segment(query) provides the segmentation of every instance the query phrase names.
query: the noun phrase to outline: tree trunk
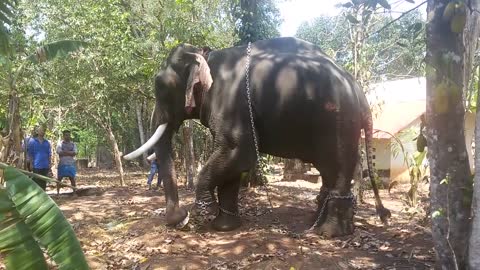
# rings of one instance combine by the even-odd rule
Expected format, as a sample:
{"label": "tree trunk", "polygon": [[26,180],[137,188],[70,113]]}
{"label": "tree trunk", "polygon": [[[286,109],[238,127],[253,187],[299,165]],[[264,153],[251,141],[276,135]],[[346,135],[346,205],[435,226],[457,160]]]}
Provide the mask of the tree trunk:
{"label": "tree trunk", "polygon": [[20,101],[16,90],[14,81],[12,79],[11,83],[10,88],[8,119],[8,140],[5,146],[2,161],[19,168],[21,167],[23,162],[21,145],[22,137],[20,127],[20,115],[19,111]]}
{"label": "tree trunk", "polygon": [[464,55],[465,62],[464,79],[465,84],[464,87],[464,94],[466,99],[467,109],[469,108],[471,100],[471,96],[474,91],[474,86],[473,84],[474,80],[470,80],[475,71],[474,70],[473,64],[476,52],[478,47],[480,31],[480,16],[479,12],[480,6],[480,1],[476,0],[470,0],[470,6],[472,10],[467,12],[467,17],[466,26],[464,30],[464,37],[463,39],[465,48]]}
{"label": "tree trunk", "polygon": [[[470,234],[469,245],[469,255],[468,253],[469,267],[471,269],[480,269],[480,185],[476,184],[478,185],[474,185],[473,202],[473,208],[472,229]],[[480,146],[480,113],[478,109],[480,105],[480,96],[477,96],[477,104],[475,132],[475,146]],[[475,147],[475,172],[474,183],[480,183],[480,147]],[[478,74],[480,77],[480,66],[478,69]],[[478,87],[480,87],[480,79],[478,82]]]}
{"label": "tree trunk", "polygon": [[185,166],[187,182],[187,188],[192,189],[195,187],[195,165],[194,148],[192,132],[192,120],[186,120],[183,128],[184,150],[184,154]]}
{"label": "tree trunk", "polygon": [[[473,0],[469,2],[473,11],[467,12],[467,19],[466,26],[464,30],[464,42],[465,50],[464,55],[465,59],[464,82],[465,82],[464,89],[464,93],[466,108],[467,110],[471,109],[471,102],[476,102],[471,99],[475,92],[479,92],[477,87],[476,89],[474,84],[475,80],[471,79],[475,71],[476,66],[473,65],[478,47],[479,43],[480,29],[480,13],[478,12],[480,9],[480,0]],[[472,133],[467,130],[467,137],[466,145],[469,156],[469,164],[472,174],[474,173],[473,169],[474,161],[472,157]]]}
{"label": "tree trunk", "polygon": [[120,176],[120,186],[124,186],[125,185],[124,176],[123,166],[121,158],[121,154],[119,150],[118,144],[115,136],[111,128],[112,127],[106,127],[107,134],[113,150],[115,162]]}
{"label": "tree trunk", "polygon": [[297,179],[302,179],[303,176],[307,171],[305,164],[300,160],[298,159],[284,159],[284,175],[282,181],[291,181]]}
{"label": "tree trunk", "polygon": [[[52,110],[52,114],[49,118],[47,124],[47,130],[57,134],[62,132],[62,130],[57,130],[59,131],[55,132],[55,127],[57,126],[61,126],[63,119],[63,114],[62,109],[61,107],[57,107]],[[59,158],[56,151],[56,146],[58,142],[58,137],[53,137],[55,138],[47,138],[50,142],[51,146],[51,154],[52,156],[51,161],[51,165],[50,163],[51,168],[58,166]]]}
{"label": "tree trunk", "polygon": [[430,188],[432,219],[432,235],[437,257],[437,268],[446,269],[465,269],[468,243],[468,237],[471,200],[471,192],[472,188],[464,135],[464,119],[465,111],[462,96],[464,82],[463,27],[459,24],[461,9],[454,12],[450,19],[443,15],[446,6],[454,3],[447,0],[429,0],[427,10],[430,19],[427,25],[427,52],[426,56],[427,66],[427,107],[426,111],[427,127],[427,140],[431,178]]}
{"label": "tree trunk", "polygon": [[[136,109],[137,123],[138,124],[139,136],[141,145],[143,145],[145,142],[145,135],[143,123],[142,110],[142,103],[138,101],[137,101],[135,105]],[[147,153],[143,153],[143,158],[141,162],[142,165],[145,166],[145,161],[147,157]]]}

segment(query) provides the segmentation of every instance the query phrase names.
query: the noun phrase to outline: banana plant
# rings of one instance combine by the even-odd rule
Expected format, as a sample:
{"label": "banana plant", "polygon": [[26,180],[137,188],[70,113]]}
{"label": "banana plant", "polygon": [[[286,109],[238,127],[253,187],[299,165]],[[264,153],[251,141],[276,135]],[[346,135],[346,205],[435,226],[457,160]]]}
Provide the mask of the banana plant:
{"label": "banana plant", "polygon": [[417,206],[418,200],[418,185],[425,175],[428,169],[424,165],[424,161],[427,154],[427,149],[422,152],[417,151],[410,156],[411,161],[409,166],[410,184],[410,188],[407,194],[407,201],[409,206],[413,207]]}
{"label": "banana plant", "polygon": [[[2,162],[13,163],[13,160],[17,160],[16,166],[21,167],[20,160],[22,159],[14,158],[20,156],[21,151],[20,114],[20,96],[17,87],[17,81],[22,75],[24,69],[30,64],[37,64],[58,58],[66,57],[72,52],[78,51],[81,47],[85,47],[89,44],[87,42],[75,40],[62,40],[39,46],[32,54],[25,56],[17,56],[17,61],[11,61],[12,57],[2,57],[0,53],[0,63],[3,58],[4,64],[9,74],[9,92],[8,125],[9,134],[11,137],[10,144],[3,150],[6,152],[0,155],[4,157]],[[15,157],[11,160],[7,160],[8,157]],[[15,64],[19,64],[19,68],[15,68]]]}
{"label": "banana plant", "polygon": [[13,16],[13,10],[16,4],[17,0],[0,0],[0,55],[8,55],[10,52],[10,40],[8,27],[9,27],[11,23],[11,19]]}
{"label": "banana plant", "polygon": [[[61,211],[52,199],[34,182],[26,175],[12,167],[0,164],[3,171],[4,182],[0,187],[0,254],[3,258],[7,270],[14,269],[49,269],[42,250],[44,250],[55,263],[58,269],[89,269],[85,256],[72,228]],[[49,179],[39,177],[44,181]]]}

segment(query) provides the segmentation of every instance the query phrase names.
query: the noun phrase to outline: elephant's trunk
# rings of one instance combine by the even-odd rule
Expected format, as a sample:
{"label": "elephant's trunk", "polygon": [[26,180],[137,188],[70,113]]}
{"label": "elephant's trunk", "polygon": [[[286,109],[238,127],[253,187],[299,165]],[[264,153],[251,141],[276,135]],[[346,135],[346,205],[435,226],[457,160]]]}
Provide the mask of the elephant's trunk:
{"label": "elephant's trunk", "polygon": [[176,225],[187,219],[187,211],[179,206],[178,188],[175,173],[171,139],[173,134],[172,128],[167,128],[163,136],[155,146],[155,152],[158,163],[158,170],[159,178],[163,180],[164,185],[166,205],[166,221],[168,225]]}

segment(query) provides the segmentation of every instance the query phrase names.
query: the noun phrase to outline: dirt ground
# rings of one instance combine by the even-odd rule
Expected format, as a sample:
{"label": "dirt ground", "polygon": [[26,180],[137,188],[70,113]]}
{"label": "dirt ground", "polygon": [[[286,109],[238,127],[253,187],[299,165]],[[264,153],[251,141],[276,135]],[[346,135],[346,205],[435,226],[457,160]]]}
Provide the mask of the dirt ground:
{"label": "dirt ground", "polygon": [[[423,201],[415,210],[407,208],[403,198],[409,185],[396,186],[389,195],[384,189],[381,193],[385,206],[393,212],[389,226],[383,226],[375,213],[372,191],[366,191],[364,204],[359,204],[355,218],[356,229],[353,235],[326,240],[313,233],[305,232],[313,222],[315,205],[314,199],[321,185],[305,181],[284,182],[278,181],[279,175],[270,176],[271,181],[267,190],[274,208],[270,211],[266,189],[242,189],[241,194],[241,214],[244,222],[242,227],[235,231],[226,233],[215,232],[207,227],[202,228],[192,227],[182,230],[166,227],[164,219],[165,203],[163,190],[153,191],[146,190],[146,172],[129,172],[126,179],[129,187],[119,187],[115,173],[89,169],[79,172],[79,188],[101,187],[105,192],[83,196],[72,196],[66,187],[58,197],[52,187],[48,192],[61,208],[76,232],[92,269],[290,269],[433,269],[434,257],[429,226],[423,208],[428,185],[421,186],[421,197]],[[194,196],[193,192],[181,187],[179,191],[182,206],[191,207]]]}

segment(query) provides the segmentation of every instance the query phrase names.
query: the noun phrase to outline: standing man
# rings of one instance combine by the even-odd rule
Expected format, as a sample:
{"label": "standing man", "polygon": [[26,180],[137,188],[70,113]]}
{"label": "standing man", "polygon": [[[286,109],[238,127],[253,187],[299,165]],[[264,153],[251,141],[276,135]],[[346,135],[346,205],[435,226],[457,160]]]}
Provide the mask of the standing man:
{"label": "standing man", "polygon": [[22,146],[25,153],[25,164],[26,168],[25,169],[31,172],[32,170],[32,163],[30,159],[30,155],[28,153],[28,148],[30,141],[37,137],[37,128],[34,128],[31,133],[31,135],[27,136],[23,141],[23,142]]}
{"label": "standing man", "polygon": [[[76,183],[75,179],[76,175],[76,170],[75,157],[78,151],[75,143],[71,139],[71,134],[69,130],[63,130],[63,139],[58,144],[56,150],[59,156],[59,160],[57,178],[58,181],[61,182],[64,177],[68,177],[75,192],[76,188]],[[60,183],[57,184],[57,194],[59,194],[60,187]]]}
{"label": "standing man", "polygon": [[[156,160],[156,156],[153,160],[149,160],[147,157],[147,161],[150,165],[150,172],[147,178],[147,182],[148,190],[150,190],[152,189],[151,184],[153,179],[158,172],[159,168],[157,158]],[[161,181],[160,174],[158,174],[157,185],[155,189],[159,189],[161,184]],[[151,149],[146,153],[149,155],[153,154],[154,153],[153,149]]]}
{"label": "standing man", "polygon": [[[50,172],[51,162],[51,146],[48,140],[44,139],[45,131],[42,127],[37,127],[37,136],[29,140],[28,145],[27,152],[29,156],[32,167],[34,173],[49,177]],[[43,190],[46,190],[46,182],[40,179],[32,178]]]}

